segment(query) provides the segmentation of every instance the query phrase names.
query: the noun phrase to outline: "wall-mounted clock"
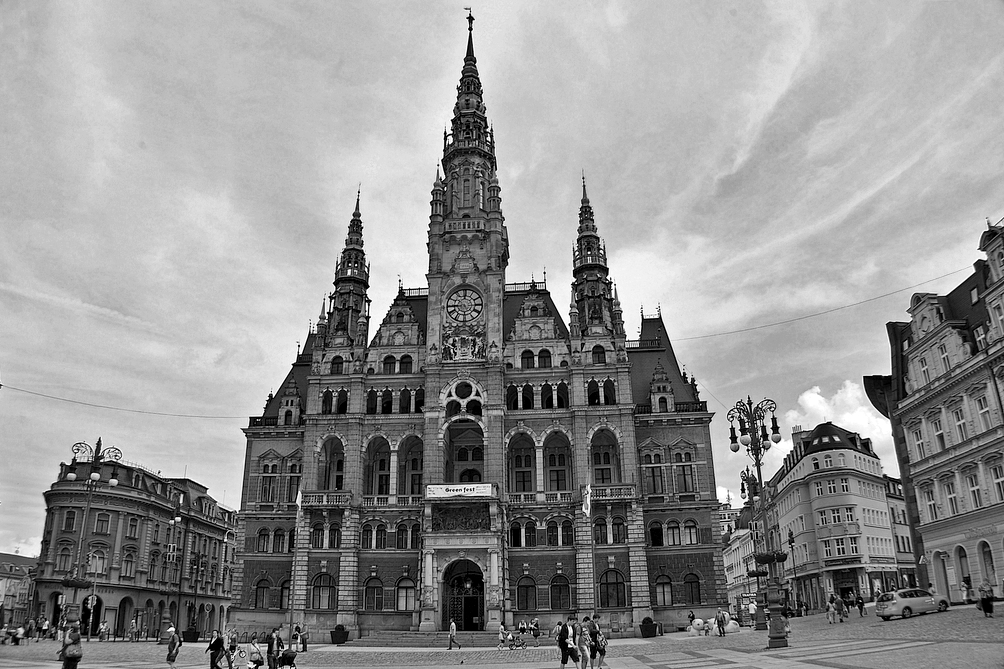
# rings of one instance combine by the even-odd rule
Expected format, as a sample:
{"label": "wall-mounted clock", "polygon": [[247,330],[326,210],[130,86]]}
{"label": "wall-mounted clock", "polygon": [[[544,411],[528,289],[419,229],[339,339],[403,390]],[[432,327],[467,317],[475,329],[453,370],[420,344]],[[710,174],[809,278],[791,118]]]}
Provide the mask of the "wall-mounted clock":
{"label": "wall-mounted clock", "polygon": [[447,314],[455,321],[461,323],[468,323],[478,318],[482,312],[483,308],[483,299],[479,293],[475,290],[470,288],[460,288],[452,293],[447,299],[446,304]]}

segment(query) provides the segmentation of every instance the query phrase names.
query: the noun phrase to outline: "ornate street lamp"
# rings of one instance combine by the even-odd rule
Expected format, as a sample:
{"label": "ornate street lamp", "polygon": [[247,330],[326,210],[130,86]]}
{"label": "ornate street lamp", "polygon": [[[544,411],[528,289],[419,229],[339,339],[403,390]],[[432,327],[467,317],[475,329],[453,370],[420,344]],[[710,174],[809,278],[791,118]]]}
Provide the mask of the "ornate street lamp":
{"label": "ornate street lamp", "polygon": [[799,599],[797,595],[797,569],[795,561],[794,550],[795,539],[792,528],[789,528],[787,542],[789,546],[789,552],[792,562],[792,567],[793,573],[791,590],[793,599],[797,608],[797,613],[795,614],[801,616],[801,610],[798,604]]}
{"label": "ornate street lamp", "polygon": [[[118,486],[118,472],[117,465],[113,466],[110,478],[106,481],[101,481],[102,465],[105,461],[119,462],[122,456],[121,450],[114,446],[102,447],[102,441],[100,437],[93,448],[85,442],[76,442],[71,448],[74,456],[66,470],[64,481],[75,482],[77,478],[78,457],[89,464],[89,473],[83,484],[87,492],[84,514],[81,522],[75,561],[66,577],[62,581],[63,587],[73,587],[73,603],[62,614],[61,626],[65,627],[67,621],[79,620],[79,605],[77,600],[79,589],[92,588],[93,582],[86,578],[86,574],[81,575],[81,560],[83,555],[84,533],[87,525],[95,490],[104,485],[112,488]],[[87,636],[89,641],[93,624],[93,609],[95,602],[92,594],[87,627]]]}
{"label": "ornate street lamp", "polygon": [[[749,492],[755,514],[765,523],[766,517],[763,490],[762,461],[773,444],[782,440],[775,412],[776,404],[773,400],[765,398],[755,405],[749,395],[746,401],[739,400],[726,416],[730,422],[730,450],[737,453],[744,446],[755,467],[755,478],[748,469],[741,475],[743,493]],[[766,628],[762,619],[762,611],[765,606],[771,614],[768,635],[768,648],[779,648],[788,646],[781,614],[780,600],[776,570],[772,570],[776,576],[768,582],[765,598],[757,612],[756,629],[761,630]],[[788,558],[782,551],[768,552],[765,547],[756,556],[758,564],[767,565]],[[770,420],[770,435],[767,430],[768,413]],[[735,422],[739,423],[739,434],[736,433]]]}

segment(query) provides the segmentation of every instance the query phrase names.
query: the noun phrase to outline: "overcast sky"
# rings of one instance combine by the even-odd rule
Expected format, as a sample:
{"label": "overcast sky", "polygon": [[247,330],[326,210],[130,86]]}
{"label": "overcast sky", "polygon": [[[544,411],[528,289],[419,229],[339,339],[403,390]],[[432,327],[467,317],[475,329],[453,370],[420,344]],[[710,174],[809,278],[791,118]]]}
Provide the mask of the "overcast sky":
{"label": "overcast sky", "polygon": [[[44,517],[43,495],[74,442],[99,438],[152,470],[199,480],[225,505],[239,507],[245,424],[282,380],[329,290],[360,182],[374,321],[384,318],[400,276],[406,287],[423,287],[430,194],[468,38],[463,3],[37,2],[0,3],[0,426],[0,550],[37,554]],[[790,448],[790,429],[829,420],[873,439],[888,473],[898,475],[888,424],[872,410],[860,387],[862,375],[890,373],[885,322],[902,319],[913,291],[948,292],[977,260],[980,230],[1004,216],[1004,51],[1001,2],[477,2],[474,42],[489,114],[495,128],[503,208],[510,236],[509,282],[546,277],[558,306],[568,304],[582,169],[632,335],[641,314],[661,310],[681,362],[697,377],[710,410],[720,496],[738,496],[738,473],[750,460],[728,451],[726,408],[748,395],[776,399],[786,440],[770,453],[769,473]],[[721,336],[717,334],[822,312],[916,285],[890,297],[790,324]],[[29,395],[14,388],[122,409],[231,418],[167,417],[82,406]]]}

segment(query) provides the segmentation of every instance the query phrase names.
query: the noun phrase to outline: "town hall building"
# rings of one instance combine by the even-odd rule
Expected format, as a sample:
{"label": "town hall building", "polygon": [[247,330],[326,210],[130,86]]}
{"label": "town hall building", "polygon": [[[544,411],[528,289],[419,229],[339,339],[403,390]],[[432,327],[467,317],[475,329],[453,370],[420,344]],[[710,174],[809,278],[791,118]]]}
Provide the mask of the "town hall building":
{"label": "town hall building", "polygon": [[[443,630],[454,620],[460,630],[495,630],[499,624],[538,617],[543,627],[565,617],[600,612],[615,635],[633,635],[645,616],[673,627],[727,603],[708,407],[699,397],[696,380],[681,370],[660,313],[643,317],[638,339],[629,339],[600,231],[583,181],[570,291],[551,292],[544,281],[508,282],[509,232],[503,213],[493,130],[489,123],[473,45],[473,17],[469,17],[469,37],[450,127],[430,199],[427,286],[402,288],[381,319],[370,321],[370,275],[393,270],[366,256],[359,196],[323,310],[277,392],[249,423],[238,535],[240,565],[235,576],[231,625],[260,628],[301,623],[320,637],[340,624],[354,637],[378,630]],[[529,226],[515,224],[516,234],[533,234]]]}

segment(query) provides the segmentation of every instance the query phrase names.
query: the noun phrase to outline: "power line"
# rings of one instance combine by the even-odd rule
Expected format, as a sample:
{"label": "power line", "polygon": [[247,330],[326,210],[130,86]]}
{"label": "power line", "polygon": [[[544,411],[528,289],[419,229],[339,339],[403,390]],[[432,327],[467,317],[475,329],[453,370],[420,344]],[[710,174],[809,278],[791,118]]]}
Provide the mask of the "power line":
{"label": "power line", "polygon": [[132,409],[99,404],[87,402],[40,393],[11,386],[7,384],[0,384],[0,389],[4,388],[43,398],[79,405],[121,412],[169,417],[195,418],[198,419],[246,419],[246,416],[219,416],[205,415],[183,414]]}
{"label": "power line", "polygon": [[736,334],[759,330],[809,319],[843,310],[888,297],[970,269],[968,266],[916,284],[866,299],[826,310],[771,323],[753,326],[729,331],[679,338],[675,339],[676,342],[689,341]]}

